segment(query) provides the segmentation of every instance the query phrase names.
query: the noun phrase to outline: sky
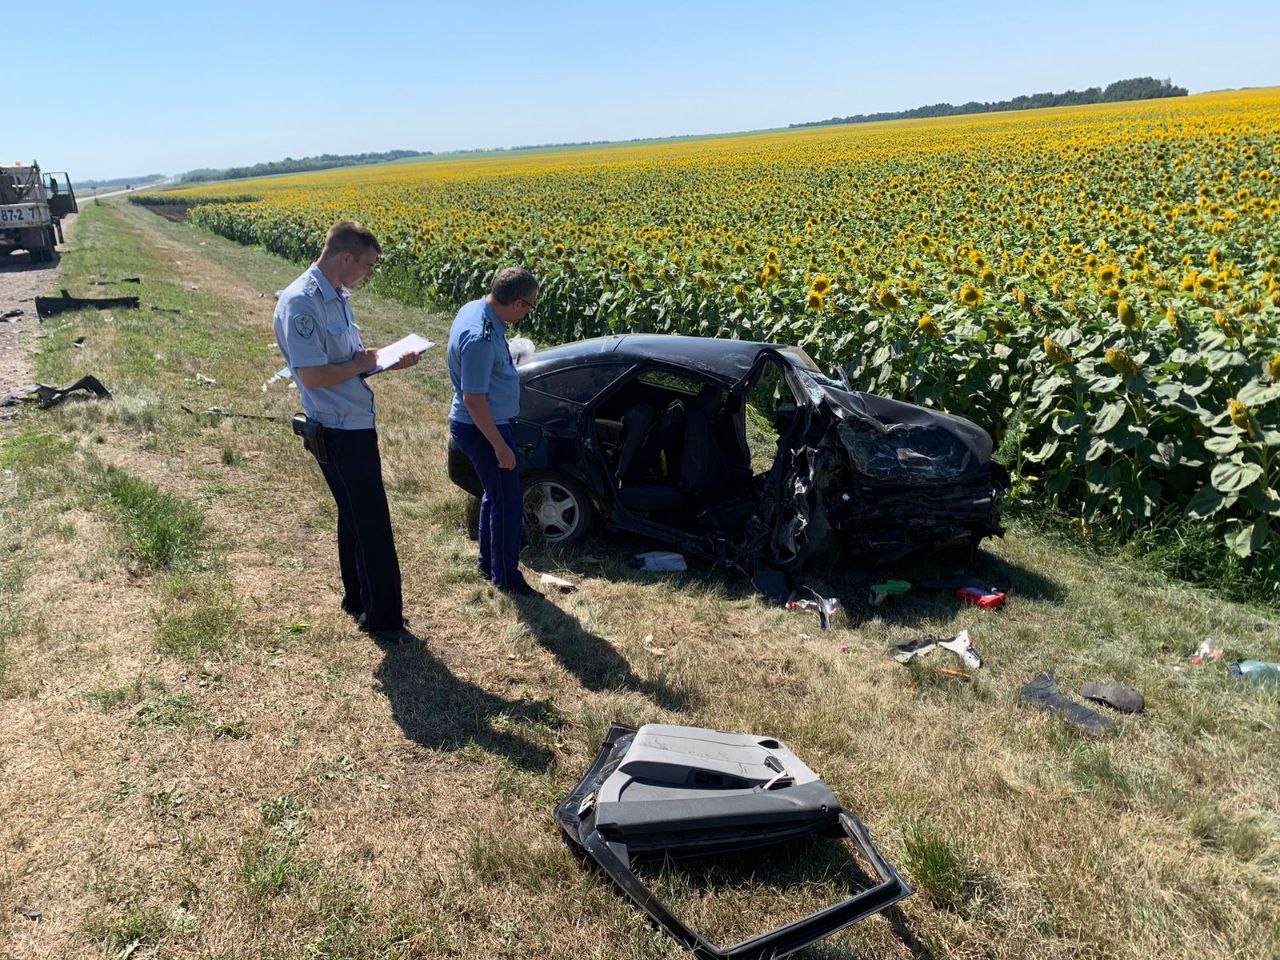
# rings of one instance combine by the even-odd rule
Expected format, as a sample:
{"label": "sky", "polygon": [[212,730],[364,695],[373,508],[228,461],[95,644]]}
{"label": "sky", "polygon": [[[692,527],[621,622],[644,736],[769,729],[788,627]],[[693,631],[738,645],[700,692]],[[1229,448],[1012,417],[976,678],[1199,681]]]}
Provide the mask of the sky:
{"label": "sky", "polygon": [[5,50],[42,50],[36,82],[8,89],[2,162],[38,160],[45,169],[68,170],[74,182],[237,165],[319,154],[411,149],[436,151],[753,130],[836,116],[904,109],[937,102],[993,101],[1035,92],[1080,89],[1134,76],[1166,78],[1193,91],[1280,84],[1280,2],[1103,2],[863,3],[666,0],[516,3],[499,0],[463,3],[311,0],[227,0],[198,6],[159,0],[65,0],[38,17],[9,18],[0,32]]}

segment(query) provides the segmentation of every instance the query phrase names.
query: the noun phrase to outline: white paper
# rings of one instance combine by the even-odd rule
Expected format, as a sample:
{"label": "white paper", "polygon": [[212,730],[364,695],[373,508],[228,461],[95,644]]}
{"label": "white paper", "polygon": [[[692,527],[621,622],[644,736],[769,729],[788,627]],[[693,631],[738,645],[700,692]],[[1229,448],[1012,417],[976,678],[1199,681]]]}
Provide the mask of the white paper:
{"label": "white paper", "polygon": [[399,340],[377,350],[377,366],[365,376],[371,376],[380,372],[393,365],[406,355],[412,353],[421,353],[435,346],[434,342],[427,340],[418,334],[411,334]]}

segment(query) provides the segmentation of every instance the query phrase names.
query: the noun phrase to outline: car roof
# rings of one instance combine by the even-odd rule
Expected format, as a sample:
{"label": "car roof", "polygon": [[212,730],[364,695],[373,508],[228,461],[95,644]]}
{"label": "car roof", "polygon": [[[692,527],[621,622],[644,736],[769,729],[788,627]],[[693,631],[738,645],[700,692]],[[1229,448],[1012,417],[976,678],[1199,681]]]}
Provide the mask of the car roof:
{"label": "car roof", "polygon": [[539,351],[520,367],[523,377],[536,376],[566,367],[595,363],[658,361],[702,371],[725,380],[734,381],[746,374],[764,349],[773,349],[782,352],[799,365],[814,369],[812,362],[798,347],[728,339],[656,334],[623,334],[579,341]]}

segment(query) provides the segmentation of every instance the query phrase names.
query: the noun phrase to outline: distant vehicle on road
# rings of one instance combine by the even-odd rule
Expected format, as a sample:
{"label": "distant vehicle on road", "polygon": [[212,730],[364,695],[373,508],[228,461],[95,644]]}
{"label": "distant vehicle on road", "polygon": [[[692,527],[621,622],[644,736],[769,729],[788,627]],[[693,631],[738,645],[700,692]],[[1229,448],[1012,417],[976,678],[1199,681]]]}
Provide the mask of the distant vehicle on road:
{"label": "distant vehicle on road", "polygon": [[0,255],[6,255],[16,250],[27,250],[33,263],[53,261],[56,244],[64,241],[61,226],[62,217],[78,211],[74,189],[66,172],[42,173],[38,163],[27,165],[0,166]]}

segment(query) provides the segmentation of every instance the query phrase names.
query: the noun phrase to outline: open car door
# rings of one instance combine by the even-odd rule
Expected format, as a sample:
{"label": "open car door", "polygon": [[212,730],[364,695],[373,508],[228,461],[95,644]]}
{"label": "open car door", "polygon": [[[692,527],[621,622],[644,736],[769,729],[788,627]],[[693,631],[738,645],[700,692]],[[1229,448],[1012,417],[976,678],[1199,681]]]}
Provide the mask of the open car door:
{"label": "open car door", "polygon": [[[854,813],[844,810],[826,784],[786,746],[772,738],[687,727],[653,724],[634,729],[611,724],[594,763],[576,788],[554,811],[565,839],[590,858],[657,923],[700,958],[760,960],[783,957],[885,909],[913,893],[877,848],[866,828]],[[681,921],[634,872],[637,861],[714,855],[791,841],[816,834],[847,837],[877,876],[874,885],[812,915],[729,947],[718,947]]]}

